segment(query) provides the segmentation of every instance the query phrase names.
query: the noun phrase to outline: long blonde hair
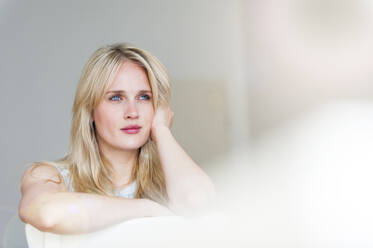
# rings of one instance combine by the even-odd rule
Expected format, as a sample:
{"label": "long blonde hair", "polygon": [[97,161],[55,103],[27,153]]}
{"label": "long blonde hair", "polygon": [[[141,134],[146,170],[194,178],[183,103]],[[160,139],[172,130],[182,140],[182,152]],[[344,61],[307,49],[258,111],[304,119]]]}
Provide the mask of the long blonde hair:
{"label": "long blonde hair", "polygon": [[[146,51],[135,47],[125,43],[118,43],[100,48],[94,52],[85,65],[77,88],[72,112],[73,112],[71,133],[69,150],[65,157],[55,162],[58,164],[68,167],[73,184],[74,191],[81,192],[93,193],[112,196],[114,191],[113,180],[113,173],[111,165],[100,152],[96,136],[96,132],[94,124],[91,119],[94,108],[98,105],[104,94],[113,81],[120,67],[126,60],[130,60],[142,66],[147,74],[153,97],[153,106],[155,110],[163,103],[169,103],[170,95],[170,84],[167,72],[159,60]],[[163,204],[167,204],[168,198],[163,171],[158,156],[154,142],[150,138],[139,150],[138,158],[132,171],[131,180],[135,179],[137,183],[137,190],[134,198],[148,198]]]}

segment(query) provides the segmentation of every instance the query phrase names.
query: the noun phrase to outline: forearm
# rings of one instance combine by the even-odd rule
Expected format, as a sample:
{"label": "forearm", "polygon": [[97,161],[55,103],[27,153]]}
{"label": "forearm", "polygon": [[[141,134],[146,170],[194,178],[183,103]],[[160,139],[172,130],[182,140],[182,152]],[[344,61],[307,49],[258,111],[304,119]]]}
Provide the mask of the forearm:
{"label": "forearm", "polygon": [[196,210],[210,207],[215,199],[215,189],[213,184],[209,177],[202,170],[190,157],[177,142],[168,128],[158,128],[155,133],[157,147],[160,159],[165,176],[167,190],[170,201],[170,208],[177,212],[188,213]]}
{"label": "forearm", "polygon": [[162,215],[162,211],[167,215],[167,210],[156,203],[145,199],[129,199],[114,197],[110,197],[93,194],[70,192],[61,192],[44,196],[38,200],[46,203],[38,209],[40,212],[35,216],[39,216],[39,223],[42,223],[40,230],[60,234],[74,234],[85,233],[99,230],[108,226],[116,224],[130,219],[158,215]]}

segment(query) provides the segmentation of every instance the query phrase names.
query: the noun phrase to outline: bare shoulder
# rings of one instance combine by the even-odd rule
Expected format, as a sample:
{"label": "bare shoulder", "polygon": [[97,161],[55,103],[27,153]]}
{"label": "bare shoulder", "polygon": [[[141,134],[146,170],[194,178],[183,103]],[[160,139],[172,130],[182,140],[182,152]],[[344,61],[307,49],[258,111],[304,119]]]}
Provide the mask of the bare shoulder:
{"label": "bare shoulder", "polygon": [[21,190],[22,196],[19,205],[19,215],[22,221],[26,223],[32,222],[35,215],[35,208],[40,208],[40,199],[49,195],[54,194],[58,192],[66,192],[67,190],[62,177],[56,167],[50,164],[46,163],[35,163],[25,170],[21,182]]}
{"label": "bare shoulder", "polygon": [[56,189],[61,189],[62,191],[65,187],[64,182],[60,173],[56,167],[50,164],[44,163],[36,163],[31,166],[27,168],[23,175],[21,183],[21,190],[23,194],[27,189],[36,184],[41,184],[45,186],[54,187],[56,187]]}

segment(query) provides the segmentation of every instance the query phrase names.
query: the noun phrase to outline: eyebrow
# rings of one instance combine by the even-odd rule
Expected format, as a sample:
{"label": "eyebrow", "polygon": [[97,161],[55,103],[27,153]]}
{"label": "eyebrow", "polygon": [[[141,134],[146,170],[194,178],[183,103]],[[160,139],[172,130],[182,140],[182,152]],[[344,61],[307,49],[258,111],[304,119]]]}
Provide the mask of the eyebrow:
{"label": "eyebrow", "polygon": [[[126,94],[126,91],[122,90],[116,90],[112,91],[109,91],[105,94],[115,93],[116,94]],[[141,90],[137,93],[143,94],[141,93],[146,93],[151,94],[152,92],[148,90]]]}

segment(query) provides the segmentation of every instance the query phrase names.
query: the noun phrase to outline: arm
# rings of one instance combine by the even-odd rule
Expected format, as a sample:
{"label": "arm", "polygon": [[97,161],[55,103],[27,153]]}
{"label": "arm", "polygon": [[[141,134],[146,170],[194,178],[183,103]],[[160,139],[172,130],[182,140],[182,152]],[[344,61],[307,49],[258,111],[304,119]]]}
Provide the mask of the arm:
{"label": "arm", "polygon": [[155,141],[162,166],[165,175],[167,191],[170,199],[169,204],[170,209],[180,214],[187,214],[187,215],[207,210],[212,207],[216,196],[214,185],[210,179],[195,163],[175,140],[169,128],[172,124],[173,114],[169,106],[166,106],[158,109],[153,121],[152,130],[152,139]]}
{"label": "arm", "polygon": [[31,224],[42,231],[51,232],[59,234],[72,234],[85,233],[95,231],[123,221],[135,218],[160,215],[170,215],[169,211],[161,205],[146,199],[129,199],[114,197],[110,197],[87,193],[67,192],[66,187],[57,169],[52,166],[43,165],[33,170],[30,168],[26,171],[23,177],[21,186],[22,196],[19,207],[19,215],[23,222]]}

